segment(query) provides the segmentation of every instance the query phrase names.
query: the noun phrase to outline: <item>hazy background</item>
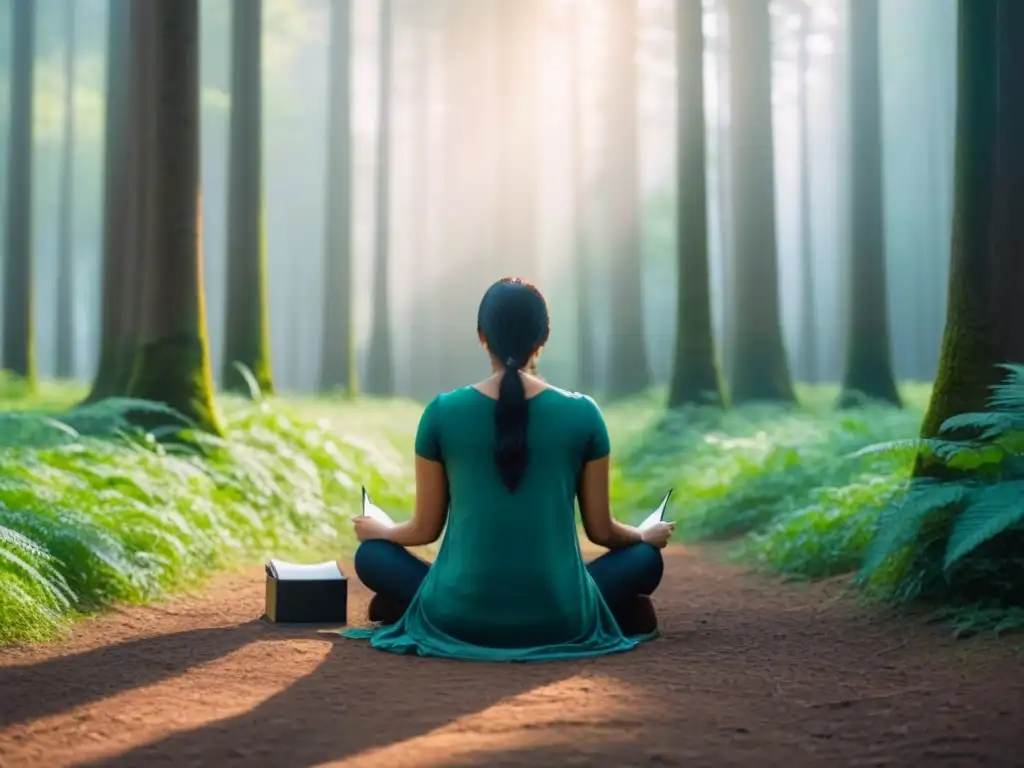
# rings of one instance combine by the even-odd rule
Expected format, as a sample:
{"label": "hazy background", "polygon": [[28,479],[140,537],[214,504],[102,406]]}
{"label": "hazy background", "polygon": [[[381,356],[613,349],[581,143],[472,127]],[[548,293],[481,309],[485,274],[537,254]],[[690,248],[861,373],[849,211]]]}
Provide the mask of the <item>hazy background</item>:
{"label": "hazy background", "polygon": [[[467,139],[463,161],[480,194],[446,195],[445,136],[465,109],[452,113],[441,84],[447,66],[440,29],[455,30],[466,51],[483,49],[493,32],[485,13],[464,0],[395,0],[390,297],[398,393],[409,393],[409,349],[424,331],[413,310],[416,296],[435,312],[449,356],[478,360],[482,376],[487,362],[474,344],[476,304],[483,286],[510,271],[536,279],[552,303],[552,338],[541,364],[547,377],[571,387],[575,373],[575,301],[571,160],[569,26],[573,13],[582,12],[581,81],[587,182],[586,222],[590,236],[599,361],[607,365],[607,254],[601,247],[605,116],[609,0],[549,0],[537,56],[541,101],[537,252],[512,265],[487,262],[491,230],[480,200],[489,193],[485,147],[492,131],[485,119],[459,126]],[[956,13],[955,0],[881,0],[886,238],[895,369],[899,379],[931,379],[935,370],[944,315],[952,194]],[[276,382],[283,389],[312,390],[317,380],[321,331],[327,100],[328,0],[265,0],[264,64],[266,228],[270,268],[272,349]],[[675,18],[673,0],[640,0],[638,139],[641,172],[646,342],[656,380],[669,376],[675,320]],[[807,75],[814,282],[821,376],[838,380],[842,355],[842,285],[848,246],[845,188],[850,159],[845,151],[848,55],[845,39],[846,1],[821,0]],[[76,373],[86,379],[95,366],[99,306],[106,1],[76,0],[74,225]],[[53,373],[59,173],[63,120],[64,2],[38,0],[33,210],[40,374]],[[202,143],[204,242],[214,372],[221,370],[225,293],[226,191],[230,61],[228,0],[202,1]],[[778,238],[784,333],[795,379],[805,378],[795,360],[800,341],[799,124],[797,110],[796,28],[786,4],[776,2],[773,86]],[[362,361],[369,336],[375,224],[378,2],[355,0],[352,63],[354,154],[354,298]],[[707,2],[706,92],[713,310],[717,333],[721,333],[726,285],[723,273],[718,151],[729,114],[719,105],[723,74],[714,20],[717,5]],[[6,173],[9,87],[11,0],[0,2],[0,179]],[[429,192],[425,211],[414,193],[417,167],[425,171]],[[483,118],[490,90],[485,78],[475,77]],[[477,75],[470,60],[466,81]]]}

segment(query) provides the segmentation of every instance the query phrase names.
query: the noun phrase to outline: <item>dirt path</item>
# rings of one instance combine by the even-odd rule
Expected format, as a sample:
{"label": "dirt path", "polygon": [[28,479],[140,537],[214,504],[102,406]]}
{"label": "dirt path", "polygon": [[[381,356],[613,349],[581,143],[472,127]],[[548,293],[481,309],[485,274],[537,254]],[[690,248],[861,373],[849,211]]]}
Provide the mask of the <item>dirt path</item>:
{"label": "dirt path", "polygon": [[[951,641],[943,630],[884,620],[837,598],[838,585],[784,586],[767,583],[684,549],[669,550],[665,579],[657,597],[664,637],[632,653],[579,663],[485,665],[390,656],[355,642],[269,627],[256,620],[262,610],[261,571],[221,577],[202,595],[182,597],[158,607],[127,609],[78,625],[69,641],[45,648],[0,650],[0,766],[326,765],[376,768],[478,766],[890,766],[1024,766],[1024,665],[1011,642]],[[361,615],[367,594],[354,583],[353,615]]]}

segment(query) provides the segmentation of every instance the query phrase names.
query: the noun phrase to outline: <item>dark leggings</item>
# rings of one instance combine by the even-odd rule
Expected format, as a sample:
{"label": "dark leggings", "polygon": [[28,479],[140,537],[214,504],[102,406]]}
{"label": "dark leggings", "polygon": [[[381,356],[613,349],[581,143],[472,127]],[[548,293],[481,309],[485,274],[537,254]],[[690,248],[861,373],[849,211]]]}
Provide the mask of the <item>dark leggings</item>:
{"label": "dark leggings", "polygon": [[[659,584],[663,573],[663,559],[659,549],[643,542],[612,550],[588,563],[586,567],[609,607],[613,610],[636,596],[652,594]],[[401,546],[382,540],[371,540],[361,543],[357,550],[354,561],[355,571],[361,582],[374,593],[405,606],[409,605],[430,568],[429,563],[415,556]]]}

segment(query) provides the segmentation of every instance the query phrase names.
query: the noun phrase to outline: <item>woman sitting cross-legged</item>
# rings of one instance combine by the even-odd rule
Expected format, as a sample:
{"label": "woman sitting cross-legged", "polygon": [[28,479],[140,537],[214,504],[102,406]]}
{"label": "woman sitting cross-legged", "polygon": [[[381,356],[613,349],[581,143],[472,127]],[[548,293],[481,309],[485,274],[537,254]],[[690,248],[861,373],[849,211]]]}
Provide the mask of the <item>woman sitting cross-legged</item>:
{"label": "woman sitting cross-legged", "polygon": [[[382,626],[345,631],[348,638],[369,638],[373,647],[393,652],[476,660],[515,661],[563,659],[626,651],[658,633],[651,597],[663,573],[662,553],[674,526],[663,522],[642,531],[615,521],[609,506],[609,437],[601,412],[590,397],[560,390],[525,372],[548,340],[550,315],[539,290],[521,280],[505,279],[490,287],[479,306],[478,334],[491,359],[494,375],[480,383],[436,396],[424,409],[416,437],[416,503],[412,520],[391,527],[364,516],[353,519],[360,544],[354,560],[357,576],[373,593],[368,617]],[[578,497],[587,538],[610,551],[585,565],[577,533],[574,502]],[[405,548],[433,543],[448,525],[433,565],[414,556]]]}

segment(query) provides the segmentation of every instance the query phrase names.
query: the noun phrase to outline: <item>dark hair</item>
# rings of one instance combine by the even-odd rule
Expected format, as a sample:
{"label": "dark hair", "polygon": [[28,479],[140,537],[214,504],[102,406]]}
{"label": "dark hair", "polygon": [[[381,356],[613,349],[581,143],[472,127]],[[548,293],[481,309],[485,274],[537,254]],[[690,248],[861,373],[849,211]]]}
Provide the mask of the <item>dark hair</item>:
{"label": "dark hair", "polygon": [[499,392],[494,414],[496,431],[495,459],[501,479],[510,492],[514,492],[524,477],[528,456],[526,437],[529,411],[522,380],[519,373],[536,350],[547,342],[549,334],[549,316],[546,302],[540,291],[532,284],[517,278],[503,278],[491,286],[482,298],[478,314],[478,331],[485,340],[490,351],[506,368],[499,385]]}

